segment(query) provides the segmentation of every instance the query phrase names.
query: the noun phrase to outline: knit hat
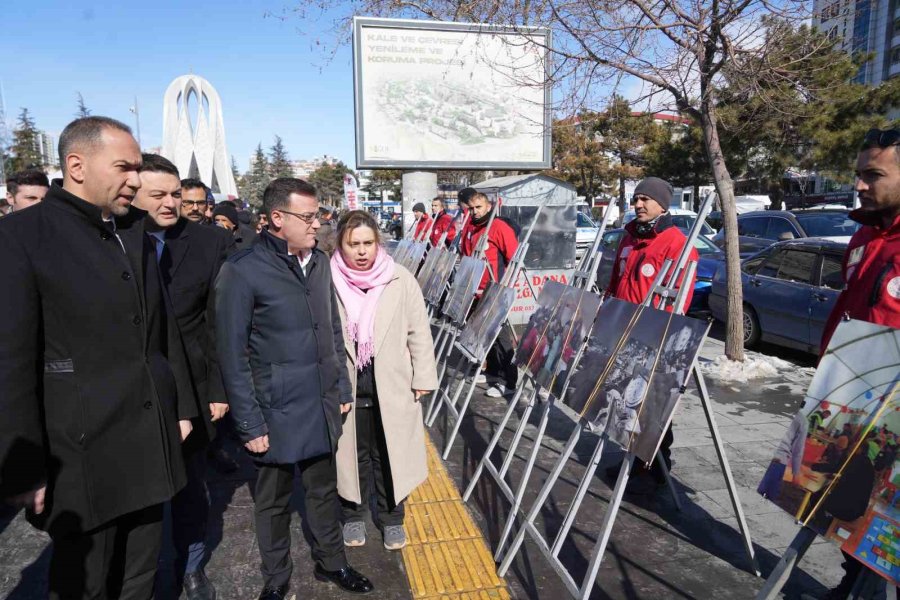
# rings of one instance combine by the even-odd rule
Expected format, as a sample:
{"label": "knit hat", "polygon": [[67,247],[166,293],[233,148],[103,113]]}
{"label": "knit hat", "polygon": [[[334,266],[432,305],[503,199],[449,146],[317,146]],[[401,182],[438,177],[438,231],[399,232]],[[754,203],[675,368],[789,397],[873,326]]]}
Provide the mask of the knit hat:
{"label": "knit hat", "polygon": [[237,226],[239,222],[238,212],[234,205],[230,202],[225,201],[216,205],[213,211],[213,221],[217,215],[221,215],[227,218],[232,222],[234,226]]}
{"label": "knit hat", "polygon": [[412,212],[420,212],[425,213],[426,211],[425,206],[423,203],[419,202],[414,205],[412,210],[414,211]]}
{"label": "knit hat", "polygon": [[642,195],[647,196],[653,199],[668,212],[673,196],[673,187],[666,181],[656,177],[649,177],[642,180],[636,187],[633,196]]}

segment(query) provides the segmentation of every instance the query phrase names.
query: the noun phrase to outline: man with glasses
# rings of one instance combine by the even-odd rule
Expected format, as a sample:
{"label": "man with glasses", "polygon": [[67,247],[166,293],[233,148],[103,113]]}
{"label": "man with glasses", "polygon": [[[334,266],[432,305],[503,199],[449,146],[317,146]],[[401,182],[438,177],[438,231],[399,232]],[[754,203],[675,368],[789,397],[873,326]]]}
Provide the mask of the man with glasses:
{"label": "man with glasses", "polygon": [[[674,225],[669,209],[673,194],[673,188],[667,181],[654,177],[648,177],[641,181],[635,189],[632,200],[636,217],[625,226],[625,233],[617,249],[611,279],[607,289],[607,295],[636,304],[642,303],[650,292],[661,268],[667,259],[677,261],[687,241],[686,236]],[[665,483],[665,475],[655,460],[651,468],[647,469],[642,465],[635,465],[632,475],[640,475],[628,489],[634,492],[651,492],[648,475],[658,487]],[[674,440],[670,426],[664,435],[659,451],[667,467],[671,467],[671,446]],[[690,306],[695,280],[681,281],[680,285],[688,285],[684,307]],[[619,471],[619,465],[607,469],[608,478],[617,478]],[[689,260],[697,262],[700,257],[696,249],[692,249]],[[661,308],[671,312],[672,304]]]}
{"label": "man with glasses", "polygon": [[200,179],[191,178],[181,180],[181,189],[182,197],[181,212],[182,216],[195,223],[202,224],[210,223],[211,219],[207,217],[208,188]]}
{"label": "man with glasses", "polygon": [[[863,225],[851,238],[844,259],[842,272],[845,286],[834,306],[824,329],[821,348],[824,352],[838,324],[845,315],[850,318],[900,329],[900,265],[895,261],[900,251],[900,129],[883,130],[872,129],[865,136],[857,161],[855,189],[861,206],[850,213],[849,217]],[[863,564],[844,552],[844,575],[839,585],[823,597],[828,600],[847,597],[863,568]],[[828,512],[828,498],[823,508]],[[833,493],[831,497],[838,498],[839,494]]]}
{"label": "man with glasses", "polygon": [[337,441],[342,431],[341,414],[349,411],[353,400],[345,364],[343,333],[332,286],[329,259],[316,245],[316,234],[320,226],[315,187],[299,179],[281,178],[273,180],[264,192],[263,207],[270,225],[261,231],[256,244],[231,256],[222,267],[216,285],[216,324],[218,353],[229,405],[239,435],[258,468],[255,496],[256,531],[261,554],[264,585],[260,600],[281,600],[286,597],[292,570],[290,554],[290,501],[295,469],[299,469],[305,493],[305,510],[312,535],[312,552],[316,563],[314,575],[320,581],[331,581],[350,593],[368,593],[374,589],[370,581],[347,564],[339,518],[335,456]]}

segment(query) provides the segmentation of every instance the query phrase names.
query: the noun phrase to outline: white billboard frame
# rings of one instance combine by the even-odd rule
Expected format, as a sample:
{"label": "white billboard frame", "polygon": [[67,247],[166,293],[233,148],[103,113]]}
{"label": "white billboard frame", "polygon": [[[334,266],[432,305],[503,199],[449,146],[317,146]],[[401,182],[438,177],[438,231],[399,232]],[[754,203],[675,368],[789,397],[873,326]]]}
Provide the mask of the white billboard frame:
{"label": "white billboard frame", "polygon": [[[353,69],[356,154],[356,167],[360,169],[501,170],[542,170],[552,168],[551,132],[552,128],[552,94],[550,82],[550,64],[551,32],[548,28],[532,27],[513,27],[466,23],[367,17],[353,17]],[[419,33],[434,32],[473,33],[490,36],[503,35],[518,36],[524,41],[542,38],[537,44],[543,55],[541,59],[544,66],[542,121],[541,152],[541,160],[411,160],[393,157],[385,158],[373,158],[367,155],[365,133],[363,81],[364,77],[361,42],[363,29],[368,27],[383,30],[395,30]]]}

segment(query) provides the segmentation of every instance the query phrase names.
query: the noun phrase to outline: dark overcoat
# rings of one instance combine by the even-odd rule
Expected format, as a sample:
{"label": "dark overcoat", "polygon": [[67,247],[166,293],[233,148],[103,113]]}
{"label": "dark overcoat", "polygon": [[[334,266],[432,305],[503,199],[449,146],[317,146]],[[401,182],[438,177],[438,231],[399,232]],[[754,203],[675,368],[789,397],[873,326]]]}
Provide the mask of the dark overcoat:
{"label": "dark overcoat", "polygon": [[[182,217],[174,226],[166,230],[164,235],[170,258],[163,274],[187,355],[191,375],[196,388],[201,416],[195,424],[195,428],[202,425],[206,440],[215,436],[215,428],[210,419],[209,403],[226,401],[215,346],[214,310],[215,306],[214,293],[216,277],[226,257],[234,251],[234,239],[227,230],[197,224]],[[195,446],[202,439],[199,435],[190,445]]]}
{"label": "dark overcoat", "polygon": [[[0,476],[1,495],[18,493],[47,482],[46,511],[30,521],[51,532],[92,529],[124,514],[169,500],[185,483],[177,419],[188,418],[197,400],[191,396],[185,356],[173,356],[174,370],[160,352],[151,348],[152,324],[164,322],[144,300],[143,260],[146,251],[142,219],[132,219],[115,233],[102,221],[100,209],[53,184],[43,202],[0,221],[0,303],[6,315],[0,322]],[[178,332],[169,322],[169,340]]]}
{"label": "dark overcoat", "polygon": [[286,242],[263,230],[253,247],[233,254],[221,268],[216,285],[216,334],[220,366],[231,412],[238,434],[244,443],[268,434],[270,449],[257,460],[271,464],[288,464],[334,451],[341,431],[340,403],[353,402],[344,358],[341,323],[332,286],[329,258],[319,250],[314,250],[305,276],[296,257],[288,255]]}

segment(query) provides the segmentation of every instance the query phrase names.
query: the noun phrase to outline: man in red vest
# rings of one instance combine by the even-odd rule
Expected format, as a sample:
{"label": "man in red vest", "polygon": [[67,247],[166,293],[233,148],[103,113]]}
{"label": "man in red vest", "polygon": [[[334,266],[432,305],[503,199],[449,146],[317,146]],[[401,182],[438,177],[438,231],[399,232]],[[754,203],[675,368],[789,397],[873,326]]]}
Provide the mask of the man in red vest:
{"label": "man in red vest", "polygon": [[[607,292],[610,296],[638,304],[644,301],[666,259],[673,260],[673,268],[687,241],[685,234],[674,225],[669,209],[673,193],[672,186],[664,180],[654,177],[648,177],[641,181],[636,188],[632,200],[637,217],[625,226],[625,233],[617,249],[611,280]],[[665,483],[664,474],[655,461],[649,470],[640,465],[633,469],[632,475],[651,475],[657,486]],[[667,466],[671,467],[671,448],[674,438],[670,427],[665,433],[659,451]],[[681,280],[680,285],[689,285],[685,300],[685,307],[690,305],[695,279],[688,282]],[[618,476],[619,466],[607,468],[607,474],[611,479]],[[699,261],[699,254],[694,247],[688,260],[695,262]],[[662,307],[669,312],[673,309],[672,304]],[[636,482],[635,491],[642,485]]]}
{"label": "man in red vest", "polygon": [[435,222],[430,239],[430,243],[431,247],[436,247],[440,241],[441,236],[446,232],[445,246],[449,247],[452,243],[456,234],[456,228],[453,216],[446,212],[444,203],[442,197],[435,197],[432,201],[433,218]]}
{"label": "man in red vest", "polygon": [[426,213],[425,205],[420,202],[413,205],[413,213],[416,220],[415,222],[414,241],[424,241],[428,235],[432,220]]}
{"label": "man in red vest", "polygon": [[[481,244],[482,238],[487,234],[487,243],[484,255],[489,267],[479,285],[478,295],[480,299],[489,279],[500,281],[518,246],[516,233],[510,225],[499,217],[495,217],[488,229],[488,223],[495,207],[483,193],[475,192],[469,199],[470,217],[461,234],[460,253],[464,256],[473,256]],[[490,387],[487,392],[488,397],[500,397],[516,388],[518,376],[518,371],[512,360],[515,350],[514,341],[509,334],[508,328],[504,327],[488,354],[488,372],[503,380]]]}
{"label": "man in red vest", "polygon": [[[900,329],[900,263],[895,261],[900,252],[900,129],[883,130],[873,129],[866,134],[857,162],[856,185],[860,207],[849,214],[850,218],[863,225],[851,238],[843,261],[843,275],[845,286],[833,308],[825,327],[821,347],[823,354],[841,318],[847,317]],[[823,598],[830,600],[847,597],[864,565],[848,554],[844,553],[844,575],[839,585]]]}

